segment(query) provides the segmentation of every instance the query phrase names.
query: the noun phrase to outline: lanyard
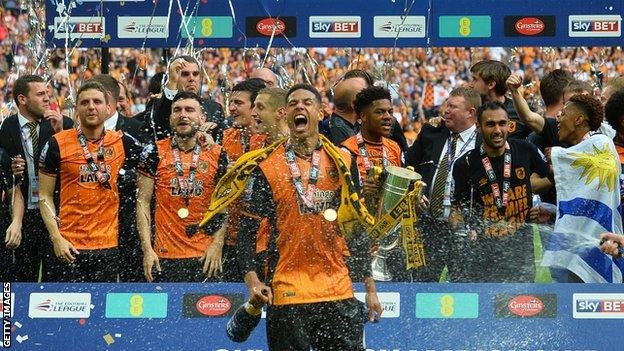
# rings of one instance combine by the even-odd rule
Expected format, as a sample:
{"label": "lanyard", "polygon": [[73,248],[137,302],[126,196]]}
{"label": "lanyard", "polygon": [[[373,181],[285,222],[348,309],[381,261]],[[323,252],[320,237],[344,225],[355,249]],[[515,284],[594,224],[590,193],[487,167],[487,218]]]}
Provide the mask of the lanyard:
{"label": "lanyard", "polygon": [[196,142],[193,152],[192,161],[189,170],[189,175],[187,179],[184,178],[184,169],[180,157],[179,146],[175,137],[174,136],[171,143],[172,151],[174,158],[176,174],[177,174],[178,184],[186,206],[188,206],[191,189],[194,187],[196,170],[197,169],[200,156],[201,152],[201,148],[200,143]]}
{"label": "lanyard", "polygon": [[241,129],[240,134],[240,139],[243,152],[244,153],[248,152],[249,150],[249,148],[250,138],[244,135],[243,131]]}
{"label": "lanyard", "polygon": [[[356,134],[356,139],[360,155],[363,159],[364,167],[367,173],[367,177],[370,176],[370,170],[373,169],[369,159],[369,155],[367,150],[365,144],[364,140],[360,132]],[[388,164],[388,156],[387,151],[382,141],[382,164],[385,168]]]}
{"label": "lanyard", "polygon": [[299,197],[303,202],[306,208],[310,210],[315,210],[315,204],[316,184],[318,180],[320,172],[320,160],[321,156],[320,154],[322,143],[319,141],[312,155],[312,164],[309,172],[307,189],[304,191],[300,170],[296,163],[296,156],[289,139],[285,146],[285,153],[287,162],[292,176],[292,180]]}
{"label": "lanyard", "polygon": [[505,145],[503,177],[502,196],[501,198],[501,192],[496,181],[496,176],[488,157],[482,145],[480,149],[482,157],[482,163],[490,183],[496,206],[499,210],[506,207],[508,202],[508,191],[510,188],[511,166],[511,156],[509,143],[507,141]]}
{"label": "lanyard", "polygon": [[[455,155],[456,156],[460,156],[465,152],[468,145],[472,142],[476,135],[476,129],[470,136],[467,140],[462,146],[458,153],[454,153],[454,150],[451,150],[452,140],[452,136],[449,135],[448,141],[447,143],[448,165],[449,173],[451,169],[453,164],[456,159]],[[459,139],[459,135],[458,133],[458,137]]]}
{"label": "lanyard", "polygon": [[110,178],[110,175],[106,169],[106,165],[104,161],[104,149],[103,145],[105,136],[105,129],[103,132],[99,143],[97,157],[98,163],[95,162],[92,154],[89,150],[87,144],[88,146],[87,138],[85,137],[81,128],[77,129],[79,143],[83,152],[83,155],[88,164],[91,171],[96,177],[98,181],[103,187],[107,189],[111,189],[111,186],[109,182]]}

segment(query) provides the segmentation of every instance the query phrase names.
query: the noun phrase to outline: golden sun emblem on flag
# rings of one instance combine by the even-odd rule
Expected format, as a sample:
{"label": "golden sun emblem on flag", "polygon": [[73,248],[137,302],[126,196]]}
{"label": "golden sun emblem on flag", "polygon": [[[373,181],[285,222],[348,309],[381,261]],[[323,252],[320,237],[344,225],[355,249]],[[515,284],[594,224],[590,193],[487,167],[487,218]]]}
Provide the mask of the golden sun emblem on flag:
{"label": "golden sun emblem on flag", "polygon": [[580,179],[586,176],[585,185],[591,183],[594,179],[598,179],[598,191],[602,186],[606,185],[609,191],[613,191],[618,181],[617,162],[608,145],[609,144],[604,144],[601,150],[593,144],[593,153],[589,152],[572,152],[569,154],[577,159],[571,164],[571,167],[576,168],[583,167],[583,171],[579,178]]}

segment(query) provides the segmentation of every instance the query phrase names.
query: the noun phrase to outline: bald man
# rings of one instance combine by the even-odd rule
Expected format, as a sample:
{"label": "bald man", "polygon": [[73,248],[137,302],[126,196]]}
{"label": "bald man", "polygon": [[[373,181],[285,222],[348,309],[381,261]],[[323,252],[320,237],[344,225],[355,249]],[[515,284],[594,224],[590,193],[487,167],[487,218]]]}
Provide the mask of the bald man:
{"label": "bald man", "polygon": [[274,72],[267,68],[262,67],[264,68],[260,68],[256,69],[251,73],[249,78],[257,78],[263,81],[268,88],[278,87],[277,84],[277,78]]}
{"label": "bald man", "polygon": [[356,95],[365,88],[372,84],[372,78],[367,72],[360,70],[352,70],[345,74],[344,79],[335,86],[334,91],[334,98],[335,112],[329,118],[329,139],[336,145],[340,145],[342,142],[358,132],[360,128],[360,124],[356,113],[354,109],[353,104]]}

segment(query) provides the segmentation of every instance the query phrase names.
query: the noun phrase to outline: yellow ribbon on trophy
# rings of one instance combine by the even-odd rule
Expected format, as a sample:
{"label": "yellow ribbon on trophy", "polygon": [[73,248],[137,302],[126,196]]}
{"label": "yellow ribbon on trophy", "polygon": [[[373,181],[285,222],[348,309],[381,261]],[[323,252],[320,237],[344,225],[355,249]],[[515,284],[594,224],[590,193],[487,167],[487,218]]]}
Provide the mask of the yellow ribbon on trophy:
{"label": "yellow ribbon on trophy", "polygon": [[[210,206],[199,225],[201,227],[205,226],[211,219],[237,199],[244,191],[248,180],[257,166],[287,140],[282,139],[265,148],[248,152],[241,156],[219,181],[212,195]],[[335,146],[323,135],[319,135],[323,148],[337,167],[341,184],[341,202],[337,212],[337,219],[342,235],[349,239],[358,225],[367,228],[375,224],[374,218],[362,203],[362,199],[355,190],[355,186],[350,175],[349,167],[342,157],[339,149]]]}
{"label": "yellow ribbon on trophy", "polygon": [[389,211],[382,215],[374,226],[369,231],[369,235],[373,243],[387,236],[395,228],[397,224],[401,224],[402,245],[406,255],[406,268],[409,269],[421,267],[426,265],[423,240],[420,231],[414,225],[418,219],[415,209],[415,205],[421,200],[421,193],[425,183],[421,181],[417,181],[412,190],[407,192]]}

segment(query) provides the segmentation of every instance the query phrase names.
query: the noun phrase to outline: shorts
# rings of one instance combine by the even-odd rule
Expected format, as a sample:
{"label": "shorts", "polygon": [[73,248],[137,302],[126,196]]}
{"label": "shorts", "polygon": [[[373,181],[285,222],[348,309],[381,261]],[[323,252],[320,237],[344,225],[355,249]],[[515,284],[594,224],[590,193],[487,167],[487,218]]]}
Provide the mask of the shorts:
{"label": "shorts", "polygon": [[304,304],[277,306],[269,306],[267,313],[267,337],[270,351],[284,351],[288,350],[303,351],[315,350],[324,351],[328,350],[345,351],[363,351],[363,333],[364,327],[362,303],[353,298],[344,300]]}

